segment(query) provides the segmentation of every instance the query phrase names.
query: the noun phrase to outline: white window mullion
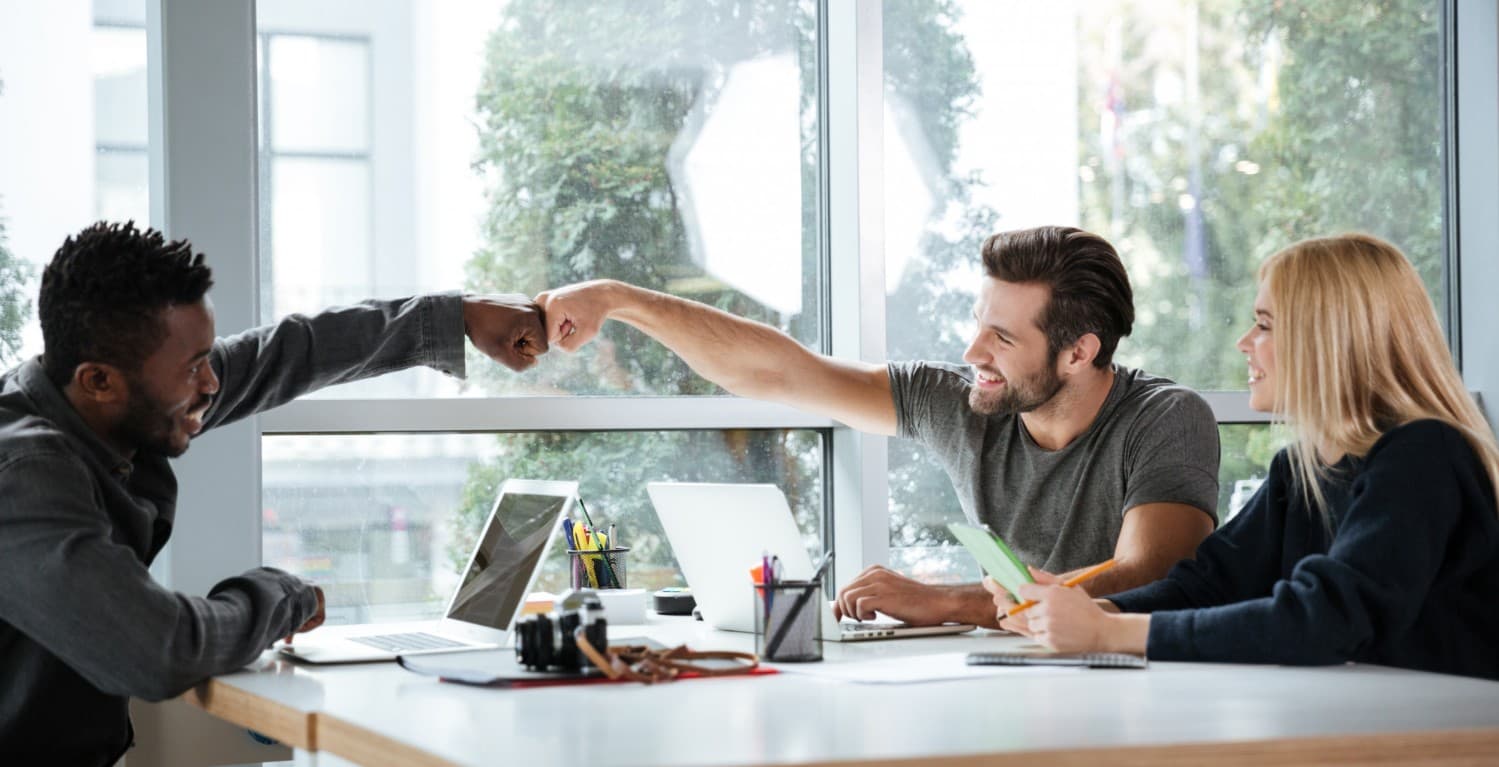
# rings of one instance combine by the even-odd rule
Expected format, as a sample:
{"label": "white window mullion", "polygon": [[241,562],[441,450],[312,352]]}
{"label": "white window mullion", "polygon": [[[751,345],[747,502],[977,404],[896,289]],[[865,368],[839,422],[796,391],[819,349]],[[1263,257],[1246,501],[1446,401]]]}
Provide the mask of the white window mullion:
{"label": "white window mullion", "polygon": [[[885,316],[882,165],[883,65],[882,12],[881,3],[829,0],[827,10],[827,93],[826,138],[828,201],[832,354],[844,358],[878,362],[885,359]],[[836,584],[846,584],[867,565],[889,562],[889,502],[886,439],[841,427],[833,429],[833,522]]]}

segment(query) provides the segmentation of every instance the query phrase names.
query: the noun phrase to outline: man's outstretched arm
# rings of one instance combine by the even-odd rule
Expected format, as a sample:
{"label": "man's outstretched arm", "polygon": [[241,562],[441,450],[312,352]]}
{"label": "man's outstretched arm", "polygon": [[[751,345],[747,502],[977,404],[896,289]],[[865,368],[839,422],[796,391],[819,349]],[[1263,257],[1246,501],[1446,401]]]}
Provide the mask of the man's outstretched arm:
{"label": "man's outstretched arm", "polygon": [[356,305],[333,308],[309,316],[291,315],[276,323],[216,341],[209,359],[222,386],[209,412],[205,428],[213,428],[284,403],[324,387],[423,365],[460,378],[465,374],[464,338],[469,338],[478,350],[515,371],[528,369],[547,348],[541,312],[532,301],[519,294],[467,296],[452,292],[391,300],[372,300]]}
{"label": "man's outstretched arm", "polygon": [[789,336],[769,326],[723,312],[705,305],[609,279],[572,285],[543,293],[535,299],[545,315],[549,343],[572,353],[596,336],[606,320],[613,319],[634,326],[672,350],[700,375],[738,396],[777,402],[836,419],[862,431],[890,436],[897,435],[897,423],[888,374],[884,365],[836,359],[810,351]]}

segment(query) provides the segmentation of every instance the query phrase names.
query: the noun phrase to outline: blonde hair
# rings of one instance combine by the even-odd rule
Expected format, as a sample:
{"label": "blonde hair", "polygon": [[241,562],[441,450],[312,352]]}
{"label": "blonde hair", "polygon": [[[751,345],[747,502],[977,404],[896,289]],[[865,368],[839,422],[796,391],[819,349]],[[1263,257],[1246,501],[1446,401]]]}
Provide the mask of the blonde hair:
{"label": "blonde hair", "polygon": [[1259,277],[1272,304],[1277,372],[1274,378],[1277,407],[1295,433],[1291,467],[1305,499],[1329,519],[1320,481],[1327,469],[1318,458],[1319,446],[1357,457],[1363,457],[1386,431],[1415,420],[1434,419],[1447,423],[1464,434],[1486,468],[1492,488],[1499,487],[1499,451],[1494,434],[1464,384],[1453,362],[1433,305],[1411,263],[1395,246],[1369,235],[1349,234],[1301,241],[1273,255],[1260,266]]}

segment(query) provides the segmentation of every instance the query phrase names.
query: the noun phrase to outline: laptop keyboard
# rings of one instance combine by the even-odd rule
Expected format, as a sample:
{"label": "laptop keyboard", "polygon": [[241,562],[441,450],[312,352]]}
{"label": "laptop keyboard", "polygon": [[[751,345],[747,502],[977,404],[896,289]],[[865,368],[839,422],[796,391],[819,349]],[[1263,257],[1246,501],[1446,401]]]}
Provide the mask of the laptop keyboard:
{"label": "laptop keyboard", "polygon": [[397,653],[463,647],[469,646],[467,644],[447,639],[430,634],[419,633],[410,633],[349,637],[350,640],[389,652]]}

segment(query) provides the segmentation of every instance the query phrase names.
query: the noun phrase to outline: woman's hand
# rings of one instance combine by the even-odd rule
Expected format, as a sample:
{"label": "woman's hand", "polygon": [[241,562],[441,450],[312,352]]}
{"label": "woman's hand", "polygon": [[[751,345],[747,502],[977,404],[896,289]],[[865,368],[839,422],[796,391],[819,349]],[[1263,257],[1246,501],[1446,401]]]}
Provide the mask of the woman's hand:
{"label": "woman's hand", "polygon": [[1020,586],[1019,597],[1038,602],[1017,617],[1026,616],[1026,634],[1039,642],[1060,652],[1081,652],[1100,651],[1145,654],[1150,616],[1141,614],[1119,614],[1107,612],[1079,586],[1067,587],[1056,584],[1035,583]]}
{"label": "woman's hand", "polygon": [[[991,594],[996,613],[996,617],[1001,629],[1026,636],[1032,636],[1027,619],[1029,610],[1021,612],[1013,616],[1008,615],[1009,611],[1017,606],[1009,592],[990,577],[986,576],[981,582],[984,588]],[[1034,567],[1027,567],[1036,583],[1047,584],[1058,584],[1062,582],[1060,577]]]}

